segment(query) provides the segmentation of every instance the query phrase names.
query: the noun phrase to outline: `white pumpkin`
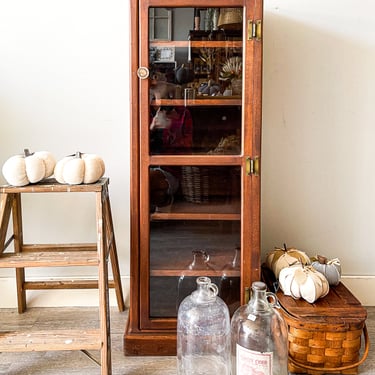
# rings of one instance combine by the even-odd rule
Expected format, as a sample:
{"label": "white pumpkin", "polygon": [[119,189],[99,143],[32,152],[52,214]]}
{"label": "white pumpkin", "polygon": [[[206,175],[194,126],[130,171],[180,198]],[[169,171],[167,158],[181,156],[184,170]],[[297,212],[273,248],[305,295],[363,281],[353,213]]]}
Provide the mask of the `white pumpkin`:
{"label": "white pumpkin", "polygon": [[291,296],[296,299],[303,298],[309,303],[313,303],[318,299],[327,295],[329,291],[329,284],[325,276],[310,266],[305,266],[301,264],[296,264],[281,270],[279,277],[279,284],[281,289],[285,295]]}
{"label": "white pumpkin", "polygon": [[341,279],[341,267],[340,260],[337,258],[329,260],[324,256],[318,255],[316,260],[312,261],[312,267],[325,276],[332,287],[338,285]]}
{"label": "white pumpkin", "polygon": [[67,156],[57,162],[54,171],[55,178],[59,183],[75,185],[78,184],[88,184],[96,182],[104,175],[105,169],[105,164],[101,157],[95,154],[88,154],[77,152],[76,154]]}
{"label": "white pumpkin", "polygon": [[49,151],[41,151],[32,153],[27,149],[25,149],[23,154],[11,156],[5,163],[2,168],[2,172],[4,177],[9,184],[15,186],[24,186],[30,183],[37,183],[44,179],[49,177],[53,174],[55,165],[55,158]]}
{"label": "white pumpkin", "polygon": [[298,262],[306,265],[310,265],[310,259],[305,252],[294,248],[287,248],[284,243],[284,248],[275,248],[274,250],[267,254],[266,258],[265,263],[268,268],[272,270],[276,278],[279,278],[280,271],[284,268],[294,264]]}

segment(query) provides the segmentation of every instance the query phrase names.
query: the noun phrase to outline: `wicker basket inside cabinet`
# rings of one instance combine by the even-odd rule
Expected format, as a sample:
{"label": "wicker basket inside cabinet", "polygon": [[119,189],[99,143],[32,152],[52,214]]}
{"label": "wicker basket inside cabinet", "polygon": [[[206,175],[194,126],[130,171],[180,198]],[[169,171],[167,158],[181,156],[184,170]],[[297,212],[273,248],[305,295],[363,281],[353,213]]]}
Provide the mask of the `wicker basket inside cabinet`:
{"label": "wicker basket inside cabinet", "polygon": [[232,199],[240,194],[240,167],[209,166],[182,166],[181,189],[185,200],[192,203],[205,203],[217,200],[228,200]]}

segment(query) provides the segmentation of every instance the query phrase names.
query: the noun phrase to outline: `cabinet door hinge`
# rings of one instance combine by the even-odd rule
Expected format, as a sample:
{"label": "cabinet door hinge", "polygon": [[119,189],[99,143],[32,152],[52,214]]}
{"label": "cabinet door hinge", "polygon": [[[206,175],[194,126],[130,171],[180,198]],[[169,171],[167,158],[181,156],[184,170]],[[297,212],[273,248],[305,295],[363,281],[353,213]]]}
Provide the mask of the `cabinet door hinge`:
{"label": "cabinet door hinge", "polygon": [[253,175],[258,176],[259,174],[260,162],[259,157],[252,158],[248,157],[247,156],[246,163],[246,174],[249,175]]}
{"label": "cabinet door hinge", "polygon": [[249,302],[250,298],[250,287],[245,287],[244,296],[244,304],[247,304]]}
{"label": "cabinet door hinge", "polygon": [[258,41],[260,41],[262,38],[262,21],[260,20],[248,20],[248,26],[247,33],[248,37],[247,38],[248,40],[252,40],[254,39]]}

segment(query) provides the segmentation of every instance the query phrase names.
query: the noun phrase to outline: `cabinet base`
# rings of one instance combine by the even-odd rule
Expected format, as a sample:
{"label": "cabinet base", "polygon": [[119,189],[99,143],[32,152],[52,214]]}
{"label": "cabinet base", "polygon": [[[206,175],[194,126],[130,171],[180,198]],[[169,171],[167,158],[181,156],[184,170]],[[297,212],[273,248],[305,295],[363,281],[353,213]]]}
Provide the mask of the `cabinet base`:
{"label": "cabinet base", "polygon": [[124,339],[124,354],[128,356],[176,356],[176,333],[146,332],[125,332]]}

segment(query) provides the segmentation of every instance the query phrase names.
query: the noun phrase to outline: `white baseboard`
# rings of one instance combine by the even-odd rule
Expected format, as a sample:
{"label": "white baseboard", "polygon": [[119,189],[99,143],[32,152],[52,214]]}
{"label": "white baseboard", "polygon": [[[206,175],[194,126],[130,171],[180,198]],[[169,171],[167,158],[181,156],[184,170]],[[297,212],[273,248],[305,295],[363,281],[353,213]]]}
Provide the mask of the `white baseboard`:
{"label": "white baseboard", "polygon": [[[33,290],[27,291],[27,305],[30,307],[47,307],[80,306],[98,306],[98,295],[97,290],[70,290]],[[342,281],[360,301],[363,306],[375,306],[375,294],[371,292],[375,287],[375,276],[343,276]],[[11,277],[7,278],[0,278],[0,308],[17,308],[15,279]],[[122,277],[122,283],[126,307],[129,306],[129,277]],[[110,306],[117,306],[115,294],[113,288],[110,291]]]}

